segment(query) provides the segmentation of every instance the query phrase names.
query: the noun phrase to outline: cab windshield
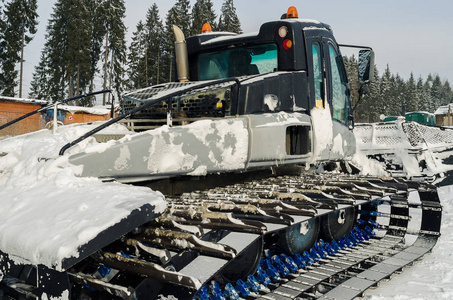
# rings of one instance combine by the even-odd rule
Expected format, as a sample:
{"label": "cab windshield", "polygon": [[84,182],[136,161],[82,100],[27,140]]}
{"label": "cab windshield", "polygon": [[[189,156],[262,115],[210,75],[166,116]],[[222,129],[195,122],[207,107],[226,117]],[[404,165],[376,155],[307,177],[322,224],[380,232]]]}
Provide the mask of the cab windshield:
{"label": "cab windshield", "polygon": [[224,50],[200,54],[198,58],[198,72],[199,80],[208,80],[242,76],[269,73],[278,70],[277,46],[274,44],[265,44],[265,45],[242,47],[232,48]]}

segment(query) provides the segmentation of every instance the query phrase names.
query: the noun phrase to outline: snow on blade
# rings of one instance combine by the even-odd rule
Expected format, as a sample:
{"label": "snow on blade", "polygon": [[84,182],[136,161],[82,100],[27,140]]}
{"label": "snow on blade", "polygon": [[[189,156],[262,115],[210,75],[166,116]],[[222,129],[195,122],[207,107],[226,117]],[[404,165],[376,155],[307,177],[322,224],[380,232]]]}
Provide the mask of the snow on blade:
{"label": "snow on blade", "polygon": [[[41,131],[0,141],[0,153],[8,153],[0,158],[0,220],[0,251],[9,254],[11,259],[18,263],[40,264],[60,270],[62,259],[79,256],[78,249],[94,238],[101,232],[114,225],[130,215],[132,211],[147,205],[155,207],[154,213],[161,213],[165,208],[164,196],[147,188],[124,185],[117,183],[104,183],[96,178],[82,178],[75,176],[83,171],[81,167],[76,167],[70,164],[67,156],[58,157],[59,149],[65,144],[94,127],[92,126],[66,126],[58,129],[59,133],[52,136],[48,130]],[[88,139],[76,147],[88,149],[95,144],[94,139]]]}

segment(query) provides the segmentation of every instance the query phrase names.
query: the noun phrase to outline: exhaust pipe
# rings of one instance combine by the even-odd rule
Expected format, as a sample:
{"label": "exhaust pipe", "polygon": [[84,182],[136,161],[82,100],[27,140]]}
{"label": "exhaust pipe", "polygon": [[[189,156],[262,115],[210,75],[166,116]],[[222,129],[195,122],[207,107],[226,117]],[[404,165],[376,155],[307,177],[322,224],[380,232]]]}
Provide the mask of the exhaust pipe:
{"label": "exhaust pipe", "polygon": [[184,82],[189,81],[189,72],[188,59],[187,48],[185,38],[183,33],[181,29],[173,24],[173,31],[176,39],[175,44],[176,63],[178,78],[179,82]]}

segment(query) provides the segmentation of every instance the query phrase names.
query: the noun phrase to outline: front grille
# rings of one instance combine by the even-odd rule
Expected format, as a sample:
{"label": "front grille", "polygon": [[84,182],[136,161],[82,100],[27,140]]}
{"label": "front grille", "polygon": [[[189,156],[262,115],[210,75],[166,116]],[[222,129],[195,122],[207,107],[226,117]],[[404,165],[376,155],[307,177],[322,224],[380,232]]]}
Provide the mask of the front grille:
{"label": "front grille", "polygon": [[[185,90],[195,83],[169,83],[148,88],[128,93],[123,97],[121,104],[122,113],[128,113],[151,100],[161,99],[163,100],[136,113],[129,118],[132,119],[165,119],[169,110],[168,107],[171,102],[171,111],[173,118],[192,118],[215,117],[222,117],[230,115],[231,103],[231,94],[232,82],[223,82],[225,83],[214,84],[207,87],[186,91]],[[179,90],[181,90],[181,94],[171,97],[165,97],[169,94]]]}

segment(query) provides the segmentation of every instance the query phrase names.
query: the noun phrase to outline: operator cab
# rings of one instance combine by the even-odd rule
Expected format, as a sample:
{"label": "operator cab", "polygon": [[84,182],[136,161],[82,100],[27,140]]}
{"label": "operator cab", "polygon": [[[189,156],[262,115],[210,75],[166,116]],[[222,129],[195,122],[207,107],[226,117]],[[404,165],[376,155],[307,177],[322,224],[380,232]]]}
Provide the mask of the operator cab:
{"label": "operator cab", "polygon": [[[348,80],[342,57],[329,25],[313,20],[299,19],[296,8],[291,7],[281,20],[264,23],[260,28],[259,32],[250,34],[219,33],[209,32],[187,38],[187,48],[191,81],[198,81],[228,78],[239,78],[243,84],[248,86],[249,93],[240,95],[236,102],[232,104],[232,114],[251,114],[282,111],[304,111],[308,113],[314,108],[323,108],[329,106],[333,117],[345,125],[349,125],[351,117],[350,97]],[[265,95],[274,95],[278,102],[272,108],[265,104]],[[251,77],[255,78],[254,82]]]}

